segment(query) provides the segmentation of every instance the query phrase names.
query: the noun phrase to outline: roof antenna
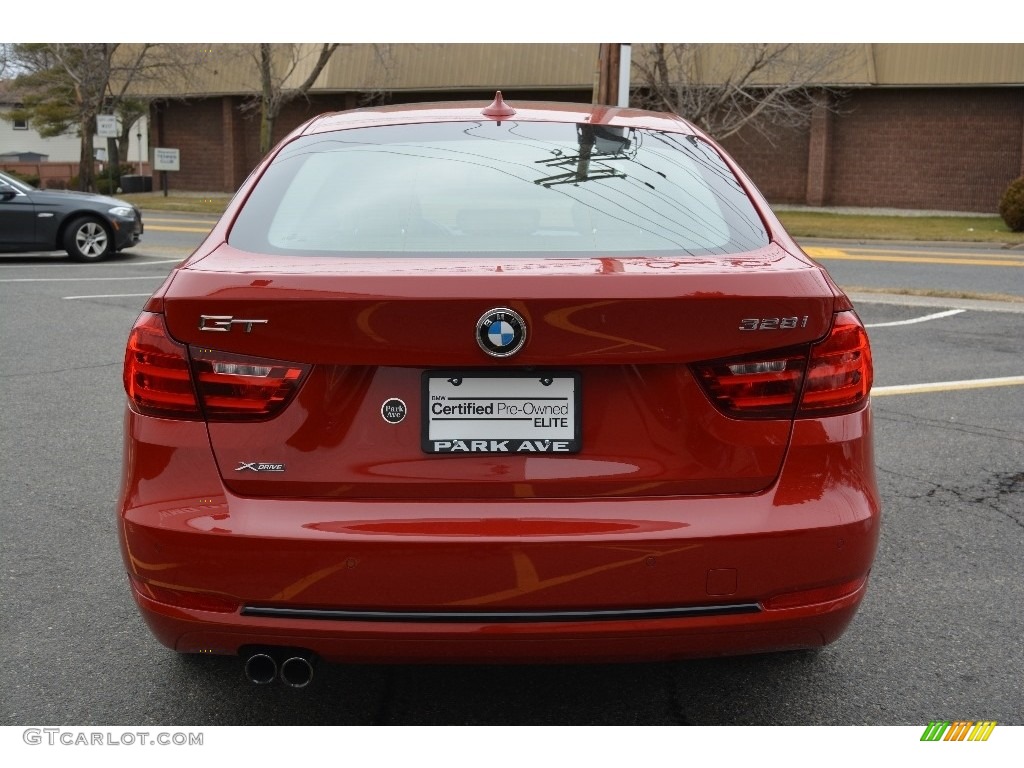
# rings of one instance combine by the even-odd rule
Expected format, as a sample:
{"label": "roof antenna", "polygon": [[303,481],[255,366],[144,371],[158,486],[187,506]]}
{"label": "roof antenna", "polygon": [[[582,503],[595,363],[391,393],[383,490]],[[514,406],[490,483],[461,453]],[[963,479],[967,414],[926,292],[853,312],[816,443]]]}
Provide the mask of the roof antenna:
{"label": "roof antenna", "polygon": [[491,104],[482,110],[482,114],[486,116],[499,118],[498,123],[500,126],[500,118],[505,117],[510,117],[516,114],[515,110],[503,100],[500,90],[496,92],[495,98]]}

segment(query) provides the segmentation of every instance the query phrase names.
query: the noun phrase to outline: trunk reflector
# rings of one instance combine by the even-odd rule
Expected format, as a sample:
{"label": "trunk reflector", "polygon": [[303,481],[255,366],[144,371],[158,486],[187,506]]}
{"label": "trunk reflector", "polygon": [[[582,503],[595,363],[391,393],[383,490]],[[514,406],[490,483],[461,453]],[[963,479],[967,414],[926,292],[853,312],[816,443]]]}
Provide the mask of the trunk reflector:
{"label": "trunk reflector", "polygon": [[210,421],[237,420],[258,420],[272,417],[282,410],[294,396],[310,369],[309,365],[271,360],[202,348],[191,347],[192,371],[204,412]]}
{"label": "trunk reflector", "polygon": [[727,415],[744,418],[792,418],[803,378],[806,361],[806,352],[790,350],[776,353],[766,359],[765,353],[737,360],[699,364],[694,367],[698,379],[715,405]]}

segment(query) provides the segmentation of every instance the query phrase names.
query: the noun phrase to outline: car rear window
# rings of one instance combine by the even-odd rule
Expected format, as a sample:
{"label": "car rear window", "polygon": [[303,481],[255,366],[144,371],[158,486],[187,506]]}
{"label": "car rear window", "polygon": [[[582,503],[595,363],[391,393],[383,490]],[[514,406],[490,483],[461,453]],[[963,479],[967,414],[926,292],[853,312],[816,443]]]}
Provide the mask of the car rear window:
{"label": "car rear window", "polygon": [[300,137],[284,148],[259,180],[231,230],[228,242],[236,248],[258,253],[326,255],[548,254],[726,255],[757,249],[769,243],[763,224],[738,181],[712,146],[692,136],[661,131],[579,124],[489,121],[421,124],[359,128]]}

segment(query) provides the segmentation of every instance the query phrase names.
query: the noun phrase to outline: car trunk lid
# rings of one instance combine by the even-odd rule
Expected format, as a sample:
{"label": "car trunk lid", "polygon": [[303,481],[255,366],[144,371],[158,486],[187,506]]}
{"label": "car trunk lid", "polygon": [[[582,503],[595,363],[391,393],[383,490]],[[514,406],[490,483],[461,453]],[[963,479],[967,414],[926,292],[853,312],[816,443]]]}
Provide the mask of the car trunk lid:
{"label": "car trunk lid", "polygon": [[[236,493],[255,496],[377,498],[484,498],[683,495],[757,492],[768,486],[778,473],[791,430],[791,417],[750,420],[726,416],[710,402],[690,365],[702,361],[746,358],[785,348],[798,357],[829,330],[835,298],[819,268],[774,246],[731,257],[504,258],[338,258],[258,256],[223,246],[179,272],[163,299],[169,331],[199,355],[205,350],[298,363],[312,367],[298,394],[279,415],[264,421],[209,421],[210,438],[225,484]],[[431,397],[440,396],[439,382],[463,377],[503,386],[506,379],[531,380],[530,399],[547,378],[569,387],[575,400],[571,415],[579,437],[562,453],[558,440],[504,443],[495,425],[483,444],[437,454],[430,451]],[[499,307],[513,310],[527,325],[527,340],[520,352],[506,359],[488,356],[475,337],[480,318]]]}

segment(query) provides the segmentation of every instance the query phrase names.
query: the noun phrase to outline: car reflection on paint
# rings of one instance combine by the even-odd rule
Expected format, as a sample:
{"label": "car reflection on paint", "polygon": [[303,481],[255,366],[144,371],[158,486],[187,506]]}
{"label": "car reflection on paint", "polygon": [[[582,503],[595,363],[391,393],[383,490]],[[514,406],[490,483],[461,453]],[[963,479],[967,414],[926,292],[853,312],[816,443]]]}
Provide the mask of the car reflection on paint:
{"label": "car reflection on paint", "polygon": [[156,638],[181,653],[240,654],[253,681],[307,685],[316,660],[363,662],[629,661],[815,648],[839,639],[864,597],[881,519],[871,444],[871,355],[866,333],[849,300],[786,233],[750,181],[714,141],[677,116],[583,105],[507,104],[499,96],[492,105],[456,103],[358,110],[316,117],[286,138],[253,173],[209,236],[150,299],[130,334],[125,359],[125,464],[118,508],[122,549],[133,595]]}

